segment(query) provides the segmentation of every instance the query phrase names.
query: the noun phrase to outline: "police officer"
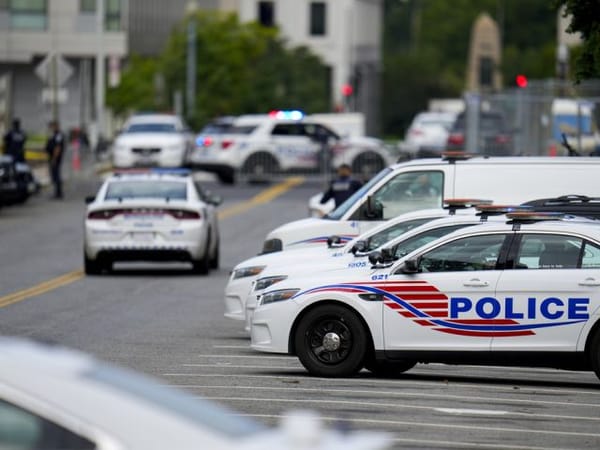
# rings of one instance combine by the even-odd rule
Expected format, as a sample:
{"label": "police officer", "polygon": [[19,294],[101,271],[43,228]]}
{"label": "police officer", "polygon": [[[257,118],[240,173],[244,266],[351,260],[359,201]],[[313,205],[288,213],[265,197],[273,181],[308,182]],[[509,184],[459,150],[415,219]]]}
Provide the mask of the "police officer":
{"label": "police officer", "polygon": [[57,121],[51,121],[49,124],[50,133],[46,145],[46,151],[48,156],[50,177],[54,187],[54,198],[59,199],[63,198],[61,171],[61,163],[65,149],[65,136],[60,130],[59,125]]}
{"label": "police officer", "polygon": [[347,199],[363,185],[360,181],[353,178],[351,168],[348,164],[341,164],[337,170],[337,177],[333,180],[331,182],[327,191],[323,195],[320,201],[321,205],[333,198],[335,203],[336,208]]}
{"label": "police officer", "polygon": [[16,118],[13,121],[11,130],[4,135],[4,153],[12,156],[15,162],[25,162],[24,151],[26,135],[21,129],[20,120]]}

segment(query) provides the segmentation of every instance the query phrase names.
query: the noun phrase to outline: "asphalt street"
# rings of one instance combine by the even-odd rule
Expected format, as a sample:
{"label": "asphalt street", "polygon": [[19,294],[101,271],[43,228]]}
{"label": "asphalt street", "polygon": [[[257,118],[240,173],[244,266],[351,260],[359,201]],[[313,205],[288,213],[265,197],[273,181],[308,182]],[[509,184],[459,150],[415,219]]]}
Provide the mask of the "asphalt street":
{"label": "asphalt street", "polygon": [[600,383],[593,373],[542,369],[428,365],[420,365],[398,378],[374,378],[367,370],[349,379],[324,379],[309,377],[296,358],[252,352],[242,323],[223,318],[223,289],[232,266],[258,252],[266,233],[279,224],[307,216],[307,199],[323,187],[320,181],[308,181],[264,203],[250,200],[273,186],[253,185],[224,186],[206,177],[207,187],[225,198],[221,210],[221,267],[207,276],[192,275],[183,264],[140,265],[134,264],[119,265],[112,274],[86,277],[82,272],[82,240],[85,196],[93,194],[102,179],[89,168],[69,174],[64,201],[50,200],[46,189],[23,205],[0,209],[0,333],[51,341],[88,352],[99,358],[152,375],[166,384],[182,388],[198,396],[212,399],[268,424],[275,424],[289,409],[315,409],[335,427],[388,430],[394,434],[396,448],[525,449],[600,449]]}

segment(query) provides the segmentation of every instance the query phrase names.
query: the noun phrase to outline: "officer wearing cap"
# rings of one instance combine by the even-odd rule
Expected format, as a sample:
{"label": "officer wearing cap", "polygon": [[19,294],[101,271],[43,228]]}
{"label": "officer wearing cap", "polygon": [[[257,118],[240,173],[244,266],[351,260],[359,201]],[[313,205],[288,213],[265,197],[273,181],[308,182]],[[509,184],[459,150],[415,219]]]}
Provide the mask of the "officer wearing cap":
{"label": "officer wearing cap", "polygon": [[362,183],[358,180],[352,177],[351,167],[347,164],[341,164],[337,170],[337,177],[333,180],[331,182],[327,191],[323,195],[320,201],[321,205],[333,198],[335,203],[336,208],[340,205],[362,186]]}

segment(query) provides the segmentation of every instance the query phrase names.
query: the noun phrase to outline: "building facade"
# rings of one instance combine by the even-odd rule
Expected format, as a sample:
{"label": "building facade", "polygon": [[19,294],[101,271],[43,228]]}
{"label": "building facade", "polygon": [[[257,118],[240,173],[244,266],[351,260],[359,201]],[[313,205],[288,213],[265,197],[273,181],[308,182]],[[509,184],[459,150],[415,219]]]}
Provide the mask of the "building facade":
{"label": "building facade", "polygon": [[274,0],[270,1],[256,0],[220,0],[220,9],[237,11],[241,21],[257,21],[265,25],[278,27],[291,46],[306,46],[319,56],[330,69],[331,100],[332,110],[361,112],[365,114],[367,133],[378,135],[380,86],[382,25],[383,17],[383,0]]}
{"label": "building facade", "polygon": [[95,87],[96,79],[95,60],[103,61],[109,73],[108,83],[117,82],[119,60],[127,54],[127,37],[124,26],[127,22],[127,0],[103,0],[103,29],[99,30],[99,18],[96,13],[97,0],[0,0],[0,127],[6,128],[12,118],[20,118],[24,129],[30,133],[43,133],[49,120],[57,118],[65,130],[77,127],[93,128],[96,122]]}

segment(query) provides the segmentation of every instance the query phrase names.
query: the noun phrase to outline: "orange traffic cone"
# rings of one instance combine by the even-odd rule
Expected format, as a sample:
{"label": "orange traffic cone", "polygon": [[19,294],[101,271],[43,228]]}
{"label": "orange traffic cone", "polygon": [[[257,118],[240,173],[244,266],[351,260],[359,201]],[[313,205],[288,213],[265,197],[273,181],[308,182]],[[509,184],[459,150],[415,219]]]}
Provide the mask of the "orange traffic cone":
{"label": "orange traffic cone", "polygon": [[74,171],[79,171],[81,167],[80,155],[79,148],[79,144],[77,141],[73,143],[72,148],[72,167]]}

